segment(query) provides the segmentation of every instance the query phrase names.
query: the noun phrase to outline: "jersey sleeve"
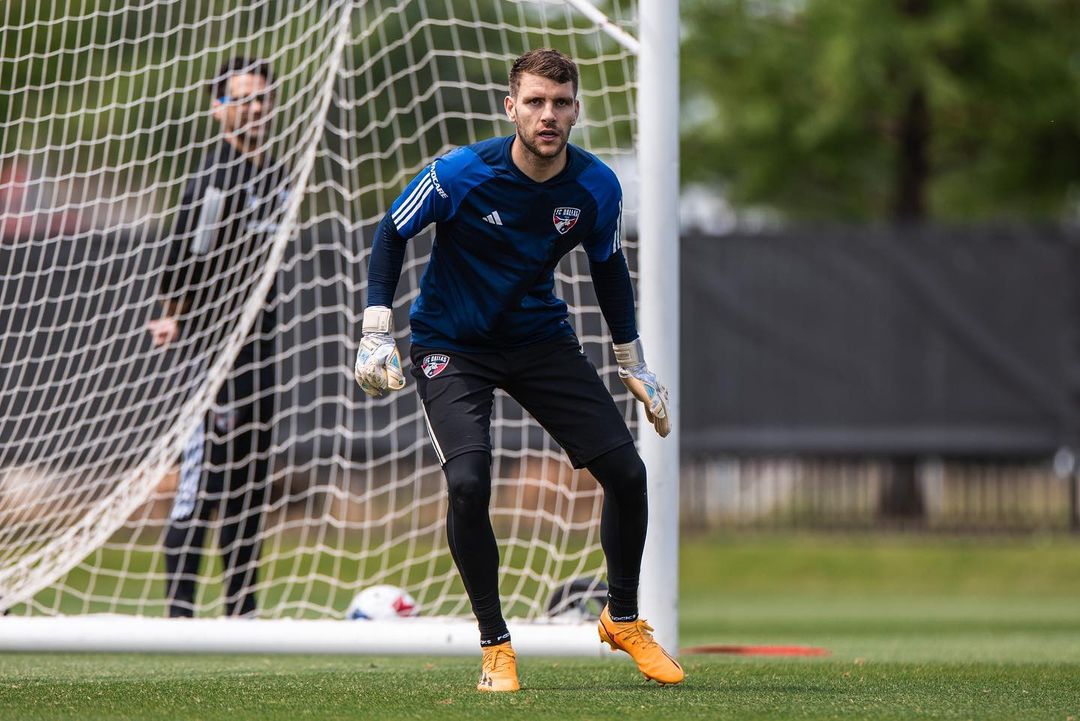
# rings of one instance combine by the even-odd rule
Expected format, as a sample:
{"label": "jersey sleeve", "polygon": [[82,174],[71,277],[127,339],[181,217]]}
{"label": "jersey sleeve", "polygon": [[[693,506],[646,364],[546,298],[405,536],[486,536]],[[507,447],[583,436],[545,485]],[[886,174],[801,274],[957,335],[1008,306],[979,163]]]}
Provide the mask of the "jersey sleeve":
{"label": "jersey sleeve", "polygon": [[376,230],[368,267],[368,294],[366,307],[375,306],[392,307],[393,302],[406,251],[406,241],[396,230],[388,212],[380,222]]}
{"label": "jersey sleeve", "polygon": [[589,261],[594,287],[601,310],[610,331],[614,343],[626,343],[635,340],[638,336],[636,324],[633,286],[624,255],[620,251],[613,254],[605,261]]}
{"label": "jersey sleeve", "polygon": [[412,238],[433,222],[445,222],[453,216],[455,205],[451,192],[454,181],[454,161],[455,152],[437,159],[423,169],[409,184],[391,206],[390,217],[398,234],[405,239]]}
{"label": "jersey sleeve", "polygon": [[620,184],[614,174],[605,166],[601,166],[602,170],[589,174],[589,177],[583,179],[597,206],[596,217],[592,232],[583,242],[583,246],[590,260],[594,262],[604,262],[617,252],[621,252],[622,216],[622,193]]}
{"label": "jersey sleeve", "polygon": [[190,179],[183,194],[170,239],[167,260],[160,273],[159,290],[162,299],[168,301],[180,301],[186,297],[192,284],[196,282],[200,264],[212,250],[225,221],[227,201],[225,190],[214,186],[210,172],[201,172]]}

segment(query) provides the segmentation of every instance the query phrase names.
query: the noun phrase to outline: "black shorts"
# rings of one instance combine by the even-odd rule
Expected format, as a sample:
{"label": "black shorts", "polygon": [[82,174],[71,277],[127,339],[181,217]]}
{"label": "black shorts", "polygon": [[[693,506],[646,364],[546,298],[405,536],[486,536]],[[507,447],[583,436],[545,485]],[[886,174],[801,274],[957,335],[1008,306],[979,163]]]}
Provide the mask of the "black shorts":
{"label": "black shorts", "polygon": [[624,418],[592,364],[582,351],[574,335],[509,350],[471,353],[414,346],[411,351],[412,371],[425,412],[431,439],[441,464],[462,453],[479,450],[491,453],[490,424],[495,389],[500,388],[517,401],[563,448],[575,468],[581,468],[605,453],[633,441]]}

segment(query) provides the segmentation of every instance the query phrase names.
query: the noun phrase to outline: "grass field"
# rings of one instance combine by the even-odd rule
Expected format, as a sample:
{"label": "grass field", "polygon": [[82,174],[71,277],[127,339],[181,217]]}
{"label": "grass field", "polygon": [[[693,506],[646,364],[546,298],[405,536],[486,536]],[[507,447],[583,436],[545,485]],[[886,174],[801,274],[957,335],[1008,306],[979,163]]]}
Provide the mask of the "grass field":
{"label": "grass field", "polygon": [[797,658],[683,655],[689,678],[682,687],[662,688],[641,683],[632,666],[620,661],[521,659],[522,694],[491,697],[472,692],[478,661],[458,658],[264,657],[0,654],[0,719],[195,719],[231,721],[293,719],[859,719],[1035,719],[1080,720],[1080,540],[1063,538],[967,539],[907,536],[804,536],[687,537],[682,547],[682,644],[803,644],[828,649],[827,657]]}

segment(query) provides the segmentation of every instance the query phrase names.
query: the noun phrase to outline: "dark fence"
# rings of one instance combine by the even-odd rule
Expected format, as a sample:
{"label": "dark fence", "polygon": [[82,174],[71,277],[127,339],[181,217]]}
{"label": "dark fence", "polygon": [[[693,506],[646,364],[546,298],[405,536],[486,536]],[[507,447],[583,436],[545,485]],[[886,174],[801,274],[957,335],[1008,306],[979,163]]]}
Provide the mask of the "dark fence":
{"label": "dark fence", "polygon": [[1067,448],[1077,447],[1077,384],[1080,379],[1077,232],[1051,227],[947,228],[829,228],[682,239],[682,411],[685,515],[691,524],[737,523],[795,525],[862,526],[885,523],[946,528],[1077,527],[1076,485]]}
{"label": "dark fence", "polygon": [[1077,269],[1069,236],[1059,229],[932,229],[908,230],[832,228],[771,234],[683,239],[683,357],[684,399],[684,450],[745,453],[1046,454],[1067,443],[1076,413],[1070,396],[1079,364],[1075,334],[1080,325],[1073,297]]}

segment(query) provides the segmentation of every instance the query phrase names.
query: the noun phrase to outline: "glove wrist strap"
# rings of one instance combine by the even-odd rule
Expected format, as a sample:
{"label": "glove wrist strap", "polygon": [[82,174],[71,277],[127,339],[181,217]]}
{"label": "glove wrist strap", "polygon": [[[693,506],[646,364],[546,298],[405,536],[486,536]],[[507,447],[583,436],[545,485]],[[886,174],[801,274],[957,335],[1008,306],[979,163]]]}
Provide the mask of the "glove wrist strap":
{"label": "glove wrist strap", "polygon": [[644,363],[644,357],[643,348],[640,337],[628,343],[618,344],[613,344],[614,353],[618,365],[623,368],[630,368],[638,366]]}
{"label": "glove wrist strap", "polygon": [[362,330],[363,333],[378,333],[389,334],[393,328],[393,317],[391,309],[384,306],[371,306],[366,308],[363,315]]}

